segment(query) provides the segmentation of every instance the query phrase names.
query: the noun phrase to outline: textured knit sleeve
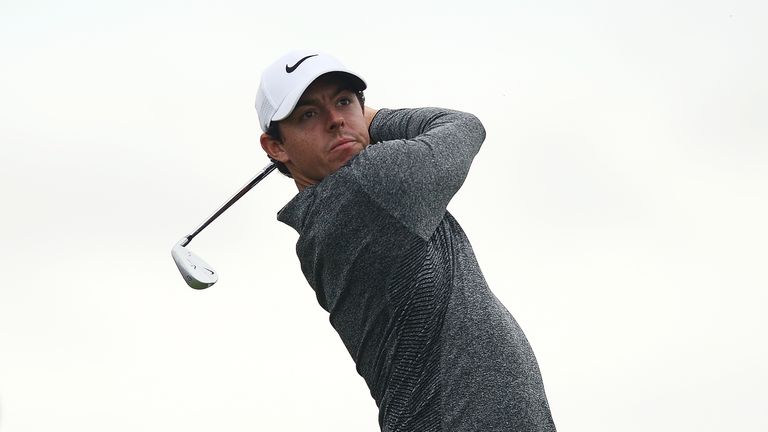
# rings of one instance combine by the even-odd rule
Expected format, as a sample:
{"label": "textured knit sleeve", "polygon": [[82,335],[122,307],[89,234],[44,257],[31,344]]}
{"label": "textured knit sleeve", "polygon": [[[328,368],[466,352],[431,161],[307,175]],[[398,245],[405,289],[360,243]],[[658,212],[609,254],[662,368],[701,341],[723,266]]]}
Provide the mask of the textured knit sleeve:
{"label": "textured knit sleeve", "polygon": [[428,239],[444,216],[448,203],[463,184],[471,164],[485,137],[485,131],[479,120],[472,114],[437,108],[417,108],[419,109],[380,110],[373,120],[370,129],[372,145],[359,155],[350,167],[356,179],[374,200],[422,238]]}

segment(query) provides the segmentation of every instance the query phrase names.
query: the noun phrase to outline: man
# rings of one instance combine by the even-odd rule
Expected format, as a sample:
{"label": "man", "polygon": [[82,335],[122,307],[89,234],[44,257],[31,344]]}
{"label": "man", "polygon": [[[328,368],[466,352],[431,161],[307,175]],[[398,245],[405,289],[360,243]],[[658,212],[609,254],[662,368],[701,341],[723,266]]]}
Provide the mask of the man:
{"label": "man", "polygon": [[298,231],[297,253],[304,274],[356,364],[380,410],[379,421],[382,431],[555,431],[535,356],[516,321],[487,287],[468,240],[446,207],[462,184],[486,134],[482,124],[471,114],[436,108],[375,111],[363,105],[366,82],[327,54],[303,51],[286,54],[263,72],[256,105],[262,130],[261,146],[282,172],[294,180],[300,192],[278,213],[278,219]]}

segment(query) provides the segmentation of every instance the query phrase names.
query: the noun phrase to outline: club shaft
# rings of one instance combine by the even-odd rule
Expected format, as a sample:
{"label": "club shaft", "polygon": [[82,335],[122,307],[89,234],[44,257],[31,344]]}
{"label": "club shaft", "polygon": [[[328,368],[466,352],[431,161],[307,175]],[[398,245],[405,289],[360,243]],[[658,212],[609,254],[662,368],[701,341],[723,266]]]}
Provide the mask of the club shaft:
{"label": "club shaft", "polygon": [[191,234],[186,237],[186,241],[182,246],[189,244],[191,240],[231,206],[262,180],[276,168],[275,163],[271,163],[264,168],[242,188],[234,195],[204,222]]}

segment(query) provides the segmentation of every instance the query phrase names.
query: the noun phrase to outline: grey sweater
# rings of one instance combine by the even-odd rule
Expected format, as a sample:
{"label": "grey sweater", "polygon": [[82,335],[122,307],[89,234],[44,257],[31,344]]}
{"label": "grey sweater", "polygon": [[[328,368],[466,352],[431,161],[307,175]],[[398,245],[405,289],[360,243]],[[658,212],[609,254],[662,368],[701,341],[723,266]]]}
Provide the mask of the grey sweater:
{"label": "grey sweater", "polygon": [[456,220],[445,209],[462,184],[486,134],[482,124],[470,114],[436,108],[380,110],[369,127],[373,144],[323,181],[300,192],[278,214],[278,219],[293,227],[299,234],[296,250],[305,276],[355,362],[379,408],[379,423],[383,431],[555,431],[536,359],[522,331],[510,313],[489,290],[467,238]]}

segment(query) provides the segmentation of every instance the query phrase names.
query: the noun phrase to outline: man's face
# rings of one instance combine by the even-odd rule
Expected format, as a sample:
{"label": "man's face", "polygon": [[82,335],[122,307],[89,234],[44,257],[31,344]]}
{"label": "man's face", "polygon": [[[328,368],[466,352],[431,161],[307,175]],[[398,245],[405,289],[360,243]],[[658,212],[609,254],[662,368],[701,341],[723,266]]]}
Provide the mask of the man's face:
{"label": "man's face", "polygon": [[[262,145],[273,158],[284,163],[289,170],[300,189],[319,182],[328,175],[336,171],[369,144],[370,140],[367,123],[359,99],[339,75],[325,75],[314,81],[303,94],[290,116],[279,123],[282,142],[274,141],[266,146],[262,136]],[[271,152],[267,147],[273,147]]]}

